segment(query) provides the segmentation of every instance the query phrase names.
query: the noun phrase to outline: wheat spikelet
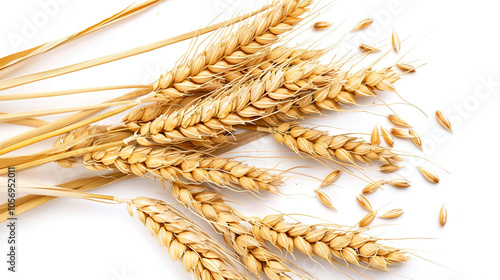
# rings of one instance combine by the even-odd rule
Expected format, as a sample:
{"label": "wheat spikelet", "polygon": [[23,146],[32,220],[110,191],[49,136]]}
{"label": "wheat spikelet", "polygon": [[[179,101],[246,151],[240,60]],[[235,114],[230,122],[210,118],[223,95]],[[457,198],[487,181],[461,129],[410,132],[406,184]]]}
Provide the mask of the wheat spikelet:
{"label": "wheat spikelet", "polygon": [[156,237],[161,245],[167,247],[170,257],[174,260],[180,260],[186,271],[192,275],[193,279],[233,279],[250,279],[236,270],[229,257],[230,255],[212,239],[207,235],[203,233],[202,229],[173,209],[172,207],[161,201],[147,198],[137,198],[128,202],[132,205],[128,207],[129,214],[131,206],[135,208],[137,215],[141,221],[147,228],[152,235]]}
{"label": "wheat spikelet", "polygon": [[[324,110],[339,111],[339,104],[356,104],[355,96],[375,96],[374,90],[382,90],[395,91],[392,83],[398,80],[399,76],[394,70],[384,69],[377,71],[361,70],[353,74],[343,73],[329,67],[309,62],[300,64],[284,69],[268,69],[260,77],[242,85],[233,87],[227,91],[220,98],[207,99],[195,106],[189,106],[178,110],[172,107],[154,120],[145,123],[127,121],[126,125],[131,129],[139,132],[144,136],[151,135],[151,141],[161,144],[166,144],[186,138],[191,139],[196,138],[200,141],[208,141],[207,138],[228,131],[232,131],[232,126],[249,124],[257,120],[267,125],[278,125],[284,122],[297,119],[306,114],[317,114]],[[158,115],[158,111],[154,111],[154,115]],[[278,56],[283,56],[281,51]]]}
{"label": "wheat spikelet", "polygon": [[[240,75],[239,71],[251,64],[259,63],[269,46],[278,40],[278,35],[291,30],[293,26],[301,21],[300,15],[309,10],[305,7],[311,3],[305,1],[291,0],[284,0],[279,2],[273,7],[227,36],[225,40],[212,43],[204,51],[188,61],[180,64],[170,71],[161,76],[154,84],[154,89],[156,96],[171,101],[178,101],[188,93],[198,91],[208,91],[219,87],[218,81],[221,77],[236,76]],[[130,121],[135,121],[141,118],[151,120],[143,116],[137,109],[125,118]]]}
{"label": "wheat spikelet", "polygon": [[312,155],[326,157],[328,158],[333,157],[338,159],[343,162],[351,163],[355,160],[364,163],[368,163],[374,160],[380,161],[394,166],[400,159],[396,154],[389,150],[378,145],[369,143],[358,138],[342,135],[331,136],[323,131],[306,128],[301,126],[288,123],[285,123],[278,127],[271,128],[274,137],[279,143],[284,144],[296,152],[302,152]]}
{"label": "wheat spikelet", "polygon": [[203,186],[174,183],[170,185],[173,196],[186,207],[192,210],[210,222],[217,232],[222,234],[226,243],[232,246],[250,271],[251,271],[259,277],[262,271],[271,279],[289,279],[287,274],[294,274],[302,278],[304,278],[285,264],[287,261],[272,253],[259,241],[253,235],[253,233],[243,226],[242,222],[244,222],[248,219],[231,207],[223,200],[221,195]]}
{"label": "wheat spikelet", "polygon": [[406,262],[407,258],[403,251],[382,245],[378,243],[378,239],[371,237],[364,237],[357,230],[347,231],[338,228],[310,225],[305,225],[298,223],[289,223],[284,221],[284,215],[272,215],[259,219],[255,219],[251,222],[253,226],[252,230],[255,236],[291,253],[296,249],[310,257],[316,255],[326,260],[331,263],[335,262],[334,257],[342,260],[347,264],[353,264],[359,266],[363,266],[360,262],[364,262],[369,268],[387,270],[387,265]]}

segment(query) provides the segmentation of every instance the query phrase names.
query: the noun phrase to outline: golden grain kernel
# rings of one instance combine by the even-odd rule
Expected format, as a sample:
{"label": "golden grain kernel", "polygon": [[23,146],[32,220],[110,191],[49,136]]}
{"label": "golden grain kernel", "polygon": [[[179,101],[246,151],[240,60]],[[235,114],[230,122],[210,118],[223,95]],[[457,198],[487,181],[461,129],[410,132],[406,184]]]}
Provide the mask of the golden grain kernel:
{"label": "golden grain kernel", "polygon": [[400,63],[395,65],[397,66],[397,67],[403,71],[408,72],[415,72],[416,70],[417,69],[413,66],[409,64],[405,63]]}
{"label": "golden grain kernel", "polygon": [[380,180],[369,184],[364,188],[363,187],[362,193],[364,194],[368,194],[373,192],[377,189],[384,185],[386,181],[384,180]]}
{"label": "golden grain kernel", "polygon": [[416,146],[422,150],[423,150],[423,144],[421,139],[417,133],[412,129],[409,129],[409,134],[414,137],[410,139]]}
{"label": "golden grain kernel", "polygon": [[359,227],[365,227],[369,225],[373,221],[377,214],[377,211],[373,211],[375,212],[371,212],[364,216],[359,222]]}
{"label": "golden grain kernel", "polygon": [[439,216],[439,220],[441,227],[444,227],[445,223],[446,225],[447,219],[447,210],[443,204],[440,210]]}
{"label": "golden grain kernel", "polygon": [[373,212],[373,208],[372,208],[371,204],[367,198],[361,194],[359,194],[356,198],[360,205],[366,210],[370,212]]}
{"label": "golden grain kernel", "polygon": [[426,180],[432,183],[439,183],[440,180],[438,176],[434,173],[427,169],[426,168],[417,166],[417,167]]}
{"label": "golden grain kernel", "polygon": [[392,148],[394,145],[394,139],[389,131],[383,127],[381,127],[382,137],[383,135],[384,140],[387,144],[388,146]]}
{"label": "golden grain kernel", "polygon": [[373,23],[373,19],[369,18],[366,18],[357,23],[357,24],[352,31],[356,31],[361,30],[366,28]]}
{"label": "golden grain kernel", "polygon": [[336,208],[334,207],[332,202],[330,198],[327,194],[322,191],[316,189],[315,192],[319,200],[326,206],[334,210],[336,210]]}
{"label": "golden grain kernel", "polygon": [[396,31],[393,31],[392,36],[392,44],[393,48],[396,53],[400,51],[401,47],[401,42],[399,36]]}
{"label": "golden grain kernel", "polygon": [[322,30],[326,29],[332,25],[332,23],[330,22],[325,21],[322,21],[314,23],[313,28],[316,30]]}
{"label": "golden grain kernel", "polygon": [[326,177],[321,184],[320,187],[323,187],[329,185],[333,183],[338,179],[341,174],[341,171],[339,170],[335,170],[327,176]]}
{"label": "golden grain kernel", "polygon": [[392,128],[391,130],[391,134],[396,137],[401,138],[406,138],[410,139],[414,137],[409,133],[409,131],[403,129],[397,128]]}
{"label": "golden grain kernel", "polygon": [[380,216],[378,217],[381,218],[390,219],[395,218],[400,216],[404,213],[402,209],[394,209],[387,211],[387,212]]}
{"label": "golden grain kernel", "polygon": [[387,183],[393,186],[400,188],[406,188],[411,186],[411,183],[408,181],[404,179],[394,179],[387,182]]}
{"label": "golden grain kernel", "polygon": [[378,52],[381,50],[379,49],[374,47],[366,44],[360,44],[359,47],[362,51],[367,52]]}
{"label": "golden grain kernel", "polygon": [[436,117],[439,123],[445,128],[451,132],[453,132],[451,124],[448,118],[445,114],[438,110],[436,112]]}
{"label": "golden grain kernel", "polygon": [[381,141],[379,130],[377,126],[376,125],[372,131],[371,138],[371,143],[376,145],[380,145]]}
{"label": "golden grain kernel", "polygon": [[397,115],[391,114],[389,116],[388,114],[388,119],[393,123],[396,125],[410,128],[413,127],[410,125],[405,121],[400,118]]}

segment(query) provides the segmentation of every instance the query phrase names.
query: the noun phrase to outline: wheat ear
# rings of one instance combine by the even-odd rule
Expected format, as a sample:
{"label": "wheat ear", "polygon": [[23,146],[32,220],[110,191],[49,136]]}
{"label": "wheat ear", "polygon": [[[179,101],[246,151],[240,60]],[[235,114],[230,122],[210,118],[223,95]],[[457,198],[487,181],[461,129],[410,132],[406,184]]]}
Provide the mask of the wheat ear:
{"label": "wheat ear", "polygon": [[256,240],[251,231],[241,224],[247,220],[244,216],[230,206],[223,200],[221,195],[203,186],[177,183],[171,183],[171,190],[174,197],[186,207],[190,209],[211,223],[215,230],[223,235],[225,241],[234,248],[238,255],[240,255],[247,268],[259,277],[262,271],[271,279],[292,279],[287,275],[296,275],[303,279],[305,278],[293,270],[286,265],[287,261],[269,251],[263,244]]}

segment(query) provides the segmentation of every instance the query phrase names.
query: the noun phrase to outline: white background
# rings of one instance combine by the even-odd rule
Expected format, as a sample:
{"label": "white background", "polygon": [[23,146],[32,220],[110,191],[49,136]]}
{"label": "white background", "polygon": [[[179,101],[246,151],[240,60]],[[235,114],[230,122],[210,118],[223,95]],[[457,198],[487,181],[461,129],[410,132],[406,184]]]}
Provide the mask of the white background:
{"label": "white background", "polygon": [[[391,66],[400,56],[409,52],[403,60],[423,67],[395,84],[401,95],[427,113],[428,119],[414,107],[394,104],[393,109],[415,126],[425,142],[424,154],[407,141],[397,140],[395,148],[410,157],[406,157],[406,168],[397,173],[414,183],[409,189],[395,189],[389,186],[370,195],[371,203],[382,212],[395,208],[403,208],[406,214],[373,232],[380,237],[410,239],[394,241],[392,245],[410,249],[415,256],[389,273],[360,271],[375,279],[493,279],[497,273],[495,267],[499,248],[496,228],[498,219],[498,130],[500,85],[497,12],[500,7],[495,1],[402,1],[339,0],[322,10],[316,20],[333,21],[338,29],[325,39],[325,33],[306,31],[304,39],[321,38],[326,46],[336,43],[361,19],[373,16],[375,23],[349,42],[354,33],[349,33],[341,46],[332,52],[341,55],[361,42],[389,48],[391,31],[395,28],[404,42],[399,56],[392,53],[377,66]],[[0,279],[77,279],[130,280],[159,278],[164,279],[189,279],[179,262],[170,261],[166,248],[161,248],[137,219],[129,217],[124,206],[110,205],[72,199],[57,199],[21,216],[18,221],[18,273],[9,273],[5,262],[7,249],[5,222],[0,227]],[[37,58],[5,77],[18,76],[85,60],[138,46],[205,26],[229,4],[235,4],[215,21],[227,19],[233,12],[251,10],[260,5],[249,1],[218,0],[214,1],[193,1],[167,0],[138,15]],[[122,0],[96,1],[1,1],[0,6],[0,57],[76,32],[118,11],[133,2]],[[9,90],[3,93],[21,93],[105,85],[149,83],[171,67],[188,47],[189,41],[145,54],[91,69]],[[341,224],[353,225],[365,214],[354,198],[367,183],[343,174],[337,185],[325,188],[339,212],[332,211],[322,206],[313,196],[319,181],[291,179],[281,188],[288,196],[278,197],[266,194],[260,202],[284,212],[308,214]],[[251,161],[254,165],[284,169],[295,166],[311,166],[294,171],[321,178],[330,173],[328,169],[311,160],[295,159],[285,162],[285,157],[295,156],[268,137],[241,148],[244,154],[262,157]],[[307,122],[329,126],[332,133],[359,133],[365,139],[375,124],[391,127],[385,117],[364,112],[327,115]],[[0,103],[0,112],[13,112],[93,104],[125,92],[114,91],[83,94],[68,97]],[[125,197],[148,196],[175,203],[170,194],[163,191],[159,183],[145,178],[119,183],[94,192]],[[62,169],[53,163],[17,173],[17,178],[55,185],[91,173],[82,168]],[[341,272],[323,262],[316,263],[298,253],[294,262],[320,279],[350,279]],[[243,204],[234,206],[246,214],[262,216],[276,212],[256,202],[247,195],[224,192]],[[415,165],[429,167],[441,177],[441,183],[435,186],[426,182],[416,170]],[[434,116],[435,109],[443,110],[452,120],[455,132],[450,134],[440,127]],[[1,139],[5,139],[29,128],[1,124]],[[449,218],[444,229],[438,225],[438,213],[442,203],[447,206]],[[379,106],[364,108],[350,106],[349,110],[367,110],[381,115],[389,113],[387,108]],[[365,173],[375,179],[394,178],[397,174],[385,176],[368,168]],[[53,145],[51,140],[17,153],[24,153]],[[402,103],[394,94],[384,93],[382,97],[386,102]],[[365,66],[379,56],[373,55],[360,64]],[[352,279],[365,279],[360,275],[350,272]],[[34,25],[32,32],[22,32],[30,24]],[[49,10],[42,3],[56,3]],[[374,224],[384,224],[386,220],[376,219]],[[305,222],[314,223],[311,219],[296,217]],[[54,121],[59,116],[43,118]],[[190,215],[198,223],[204,222]],[[433,164],[443,167],[448,173]]]}

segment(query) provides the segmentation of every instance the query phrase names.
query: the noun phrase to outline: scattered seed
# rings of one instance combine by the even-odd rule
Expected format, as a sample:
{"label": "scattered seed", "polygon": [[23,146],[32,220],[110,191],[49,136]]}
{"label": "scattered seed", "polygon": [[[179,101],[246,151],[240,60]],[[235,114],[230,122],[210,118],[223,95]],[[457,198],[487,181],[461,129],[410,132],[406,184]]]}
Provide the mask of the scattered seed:
{"label": "scattered seed", "polygon": [[366,44],[360,44],[359,47],[362,51],[367,52],[378,52],[381,50],[379,49],[374,47]]}
{"label": "scattered seed", "polygon": [[339,170],[335,170],[327,176],[326,177],[321,184],[320,187],[323,187],[329,185],[333,183],[338,179],[341,174],[341,171]]}
{"label": "scattered seed", "polygon": [[429,170],[425,168],[416,166],[420,171],[422,175],[423,175],[425,179],[432,183],[439,183],[440,180],[438,176]]}
{"label": "scattered seed", "polygon": [[408,181],[404,179],[394,179],[387,182],[387,183],[395,187],[402,188],[406,188],[411,186],[411,183]]}
{"label": "scattered seed", "polygon": [[380,135],[379,131],[377,126],[376,125],[372,131],[371,138],[371,143],[373,144],[380,145],[381,142]]}
{"label": "scattered seed", "polygon": [[373,19],[369,18],[368,18],[361,20],[354,28],[352,31],[356,31],[361,30],[366,28],[373,23]]}
{"label": "scattered seed", "polygon": [[397,67],[403,71],[408,72],[415,72],[416,70],[417,69],[413,66],[409,64],[405,63],[400,63],[395,65],[397,66]]}
{"label": "scattered seed", "polygon": [[133,211],[132,207],[130,203],[126,203],[127,210],[131,217],[132,216],[133,218]]}
{"label": "scattered seed", "polygon": [[359,222],[359,227],[365,227],[367,226],[373,221],[377,214],[377,211],[373,211],[375,212],[371,212],[364,216]]}
{"label": "scattered seed", "polygon": [[391,134],[388,130],[382,127],[381,128],[382,135],[383,137],[385,142],[386,142],[388,146],[392,148],[394,145],[394,139]]}
{"label": "scattered seed", "polygon": [[444,227],[445,223],[446,225],[447,219],[447,211],[444,205],[442,205],[439,215],[439,221],[441,226]]}
{"label": "scattered seed", "polygon": [[328,195],[322,191],[316,189],[315,192],[319,200],[326,206],[334,210],[336,210],[336,208],[334,207],[332,202]]}
{"label": "scattered seed", "polygon": [[416,146],[422,150],[423,150],[423,146],[422,141],[418,134],[412,129],[409,129],[409,134],[414,137],[410,139]]}
{"label": "scattered seed", "polygon": [[359,194],[356,198],[360,205],[366,210],[370,212],[373,212],[373,209],[371,204],[367,198],[361,194]]}
{"label": "scattered seed", "polygon": [[392,36],[392,42],[393,48],[396,53],[400,51],[401,47],[401,44],[399,36],[395,31],[393,31]]}
{"label": "scattered seed", "polygon": [[392,164],[386,164],[379,167],[379,171],[386,173],[387,173],[393,172],[396,171],[403,167],[401,166],[400,166]]}
{"label": "scattered seed", "polygon": [[395,218],[400,216],[405,212],[401,209],[392,209],[380,216],[379,217],[379,218],[390,219]]}
{"label": "scattered seed", "polygon": [[330,22],[325,21],[322,21],[314,23],[313,28],[316,30],[322,30],[327,28],[331,26],[333,24]]}
{"label": "scattered seed", "polygon": [[436,117],[439,123],[445,128],[451,132],[453,133],[451,124],[447,116],[442,113],[441,111],[437,110],[436,113]]}
{"label": "scattered seed", "polygon": [[380,180],[373,183],[368,184],[364,189],[363,187],[362,193],[364,194],[368,194],[373,192],[377,189],[384,185],[386,181],[384,180]]}
{"label": "scattered seed", "polygon": [[408,131],[398,128],[392,128],[391,130],[391,134],[396,137],[403,138],[413,138],[413,137]]}
{"label": "scattered seed", "polygon": [[412,128],[410,127],[413,127],[406,122],[397,116],[393,114],[389,114],[391,115],[388,115],[388,119],[393,123],[396,125],[404,127]]}

